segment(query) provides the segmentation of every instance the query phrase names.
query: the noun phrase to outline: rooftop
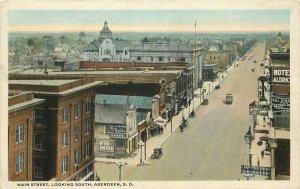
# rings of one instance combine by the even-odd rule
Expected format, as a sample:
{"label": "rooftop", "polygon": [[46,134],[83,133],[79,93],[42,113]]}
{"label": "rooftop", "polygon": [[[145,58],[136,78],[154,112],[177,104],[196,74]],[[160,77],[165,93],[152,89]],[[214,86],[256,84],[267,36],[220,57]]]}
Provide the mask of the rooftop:
{"label": "rooftop", "polygon": [[13,84],[28,85],[35,85],[42,86],[40,85],[51,86],[59,86],[76,81],[78,80],[9,80],[9,84]]}
{"label": "rooftop", "polygon": [[95,103],[97,104],[116,105],[133,105],[137,108],[135,109],[151,109],[152,101],[153,97],[135,96],[116,95],[96,95],[95,99]]}

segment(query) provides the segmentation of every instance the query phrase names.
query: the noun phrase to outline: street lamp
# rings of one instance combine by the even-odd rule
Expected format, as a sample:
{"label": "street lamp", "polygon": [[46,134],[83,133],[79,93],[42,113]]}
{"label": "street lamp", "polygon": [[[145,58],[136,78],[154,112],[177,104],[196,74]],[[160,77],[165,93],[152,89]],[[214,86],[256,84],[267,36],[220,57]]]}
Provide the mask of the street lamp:
{"label": "street lamp", "polygon": [[185,120],[183,112],[185,107],[183,105],[181,106],[182,116],[182,120]]}
{"label": "street lamp", "polygon": [[251,150],[252,136],[251,129],[250,126],[247,132],[244,137],[245,140],[248,145],[249,143],[249,151],[248,153],[249,157],[249,161],[250,173],[245,175],[247,178],[248,181],[250,176],[251,177],[255,175],[253,174],[252,173],[252,157],[253,153],[252,155]]}
{"label": "street lamp", "polygon": [[121,169],[122,167],[127,165],[127,163],[124,163],[120,162],[115,164],[118,166],[119,170],[119,181],[121,181]]}
{"label": "street lamp", "polygon": [[141,153],[140,160],[140,165],[142,166],[143,165],[142,156],[142,146],[144,146],[144,143],[141,139],[138,144],[141,150],[140,149]]}

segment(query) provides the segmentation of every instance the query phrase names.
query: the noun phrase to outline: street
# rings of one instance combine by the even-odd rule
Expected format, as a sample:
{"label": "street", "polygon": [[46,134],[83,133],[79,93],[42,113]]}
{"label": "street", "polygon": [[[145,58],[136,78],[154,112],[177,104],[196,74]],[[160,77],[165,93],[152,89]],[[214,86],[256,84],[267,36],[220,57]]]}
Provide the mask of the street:
{"label": "street", "polygon": [[[163,156],[159,159],[150,160],[151,165],[147,165],[138,167],[132,167],[126,166],[122,168],[122,180],[151,181],[163,181],[176,180],[180,181],[207,180],[246,180],[240,172],[241,164],[248,164],[247,148],[248,147],[244,140],[244,136],[250,124],[250,119],[248,107],[250,102],[257,99],[258,78],[261,72],[260,62],[264,59],[265,43],[259,43],[238,66],[221,82],[220,89],[216,89],[210,94],[205,96],[209,101],[208,105],[201,105],[195,111],[197,117],[189,118],[189,126],[182,132],[178,129],[173,133],[163,145]],[[95,170],[100,176],[102,181],[109,180],[118,180],[118,170],[117,165],[95,162]],[[227,93],[233,94],[233,103],[229,105],[223,103],[223,99]],[[252,62],[256,59],[257,63]],[[256,70],[253,73],[252,69]]]}

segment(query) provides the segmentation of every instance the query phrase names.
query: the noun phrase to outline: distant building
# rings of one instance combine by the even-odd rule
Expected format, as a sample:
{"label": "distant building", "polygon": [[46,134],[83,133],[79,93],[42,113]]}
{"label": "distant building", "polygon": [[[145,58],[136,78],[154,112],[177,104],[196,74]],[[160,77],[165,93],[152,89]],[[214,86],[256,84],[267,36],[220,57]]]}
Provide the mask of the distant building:
{"label": "distant building", "polygon": [[106,62],[114,62],[129,61],[129,51],[125,48],[129,45],[129,41],[125,40],[114,40],[112,35],[112,31],[108,28],[108,24],[105,20],[103,28],[100,32],[100,35],[98,39],[94,39],[83,52],[82,59],[84,61]]}
{"label": "distant building", "polygon": [[211,45],[206,53],[205,58],[204,64],[215,65],[217,65],[217,68],[220,70],[224,70],[229,66],[231,66],[237,58],[237,54],[233,51],[225,51],[221,45],[215,44],[213,45]]}

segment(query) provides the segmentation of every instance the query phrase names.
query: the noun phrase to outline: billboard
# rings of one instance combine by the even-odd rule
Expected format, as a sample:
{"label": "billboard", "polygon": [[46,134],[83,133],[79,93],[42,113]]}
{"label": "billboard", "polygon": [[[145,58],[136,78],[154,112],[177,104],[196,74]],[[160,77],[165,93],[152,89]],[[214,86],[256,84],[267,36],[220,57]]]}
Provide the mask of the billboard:
{"label": "billboard", "polygon": [[280,110],[290,110],[290,97],[288,96],[281,96],[275,95],[277,96],[273,96],[272,99],[272,107],[273,111]]}
{"label": "billboard", "polygon": [[289,67],[282,68],[278,68],[275,67],[271,68],[271,82],[275,84],[289,84],[290,82],[290,71]]}
{"label": "billboard", "polygon": [[109,133],[111,138],[126,138],[126,125],[119,124],[115,124],[113,125],[109,125]]}

